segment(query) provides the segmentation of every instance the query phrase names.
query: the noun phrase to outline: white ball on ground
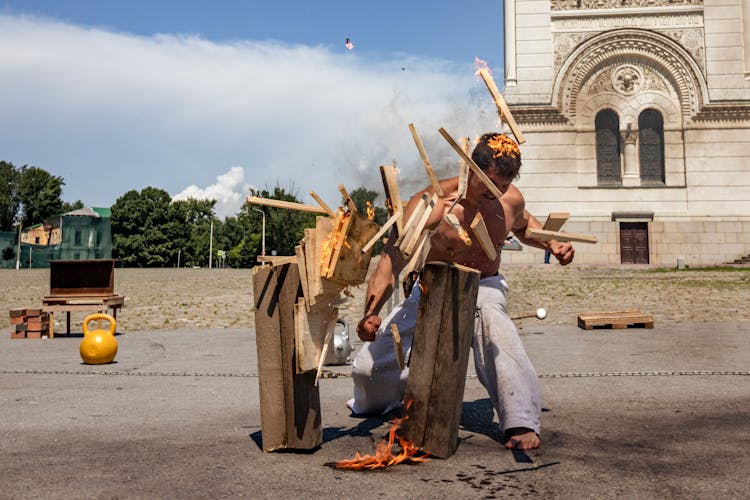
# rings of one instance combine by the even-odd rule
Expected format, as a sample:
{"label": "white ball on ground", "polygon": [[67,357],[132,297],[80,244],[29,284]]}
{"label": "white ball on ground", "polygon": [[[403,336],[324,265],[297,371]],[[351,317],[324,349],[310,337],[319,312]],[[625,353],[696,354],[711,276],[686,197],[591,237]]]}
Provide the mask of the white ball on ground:
{"label": "white ball on ground", "polygon": [[536,312],[536,317],[541,320],[541,319],[545,319],[547,315],[547,311],[543,308],[538,308]]}

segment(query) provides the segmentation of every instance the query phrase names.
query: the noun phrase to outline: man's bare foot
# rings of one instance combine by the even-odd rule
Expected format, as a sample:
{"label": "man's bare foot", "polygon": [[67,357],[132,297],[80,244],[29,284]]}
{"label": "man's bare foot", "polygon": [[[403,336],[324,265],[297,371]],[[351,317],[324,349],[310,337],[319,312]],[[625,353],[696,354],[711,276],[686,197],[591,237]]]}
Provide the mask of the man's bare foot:
{"label": "man's bare foot", "polygon": [[514,449],[527,450],[539,448],[541,442],[540,438],[533,430],[526,428],[514,428],[506,430],[507,441],[504,446],[508,449]]}

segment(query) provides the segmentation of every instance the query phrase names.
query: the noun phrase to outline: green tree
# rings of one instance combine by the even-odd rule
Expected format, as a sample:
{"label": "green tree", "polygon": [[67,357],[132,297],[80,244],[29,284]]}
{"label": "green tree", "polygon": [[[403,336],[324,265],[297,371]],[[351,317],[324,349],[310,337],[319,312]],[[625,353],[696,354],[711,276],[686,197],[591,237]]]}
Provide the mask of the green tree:
{"label": "green tree", "polygon": [[13,164],[4,161],[0,161],[0,231],[12,231],[20,209],[20,201],[18,198],[18,182],[19,172]]}
{"label": "green tree", "polygon": [[[271,255],[275,251],[277,255],[295,255],[295,247],[304,236],[304,228],[315,227],[315,214],[307,212],[278,208],[245,204],[238,215],[238,220],[245,229],[245,241],[243,252],[248,258],[245,262],[250,266],[255,265],[262,249],[262,228],[263,216],[260,212],[265,214],[266,223],[265,238],[266,254]],[[274,188],[266,188],[253,194],[260,197],[299,203],[298,191],[294,186],[282,187],[277,184]]]}
{"label": "green tree", "polygon": [[24,166],[20,168],[18,183],[18,198],[22,208],[21,217],[24,227],[41,222],[48,217],[62,212],[63,204],[61,197],[64,182],[62,177],[55,176],[40,168]]}
{"label": "green tree", "polygon": [[173,242],[169,239],[169,211],[171,199],[168,193],[164,190],[152,187],[147,187],[140,191],[132,190],[119,197],[111,208],[112,217],[113,255],[125,266],[148,267],[163,266],[169,262],[175,250]]}
{"label": "green tree", "polygon": [[180,256],[180,266],[204,266],[208,264],[208,258],[211,222],[213,219],[215,233],[220,230],[220,222],[215,218],[214,213],[215,200],[201,200],[190,198],[186,200],[177,200],[172,202],[169,208],[169,224],[166,231],[173,244],[173,252],[169,260],[176,265],[178,252]]}

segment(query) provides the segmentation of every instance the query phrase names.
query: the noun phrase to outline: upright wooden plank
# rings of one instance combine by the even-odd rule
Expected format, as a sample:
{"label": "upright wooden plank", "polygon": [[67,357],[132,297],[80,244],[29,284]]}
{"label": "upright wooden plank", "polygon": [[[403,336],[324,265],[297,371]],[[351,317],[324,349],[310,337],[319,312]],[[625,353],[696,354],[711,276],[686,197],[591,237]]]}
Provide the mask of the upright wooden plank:
{"label": "upright wooden plank", "polygon": [[309,371],[316,370],[323,349],[324,341],[329,331],[333,332],[338,314],[338,308],[330,305],[327,301],[319,301],[313,306],[306,308],[303,298],[299,298],[295,308],[296,368],[296,373],[303,373]]}
{"label": "upright wooden plank", "polygon": [[402,435],[420,448],[436,457],[447,458],[454,454],[458,444],[458,432],[469,353],[474,331],[474,317],[480,272],[463,266],[440,263],[430,263],[422,271],[420,285],[423,289],[412,347],[409,372],[404,401],[411,402],[408,412],[409,417],[403,424]]}
{"label": "upright wooden plank", "polygon": [[312,449],[322,444],[322,434],[319,392],[314,383],[314,373],[296,374],[295,347],[294,305],[301,294],[299,274],[296,263],[276,267],[266,266],[253,267],[253,282],[261,419],[263,450],[268,452],[283,449]]}
{"label": "upright wooden plank", "polygon": [[488,258],[493,262],[497,257],[497,251],[492,241],[485,223],[481,214],[481,212],[477,212],[473,220],[470,225],[472,232],[479,242],[481,247]]}
{"label": "upright wooden plank", "polygon": [[434,172],[430,162],[427,156],[426,151],[413,123],[408,125],[414,141],[424,165],[434,191],[438,196],[442,197],[443,193],[442,188]]}

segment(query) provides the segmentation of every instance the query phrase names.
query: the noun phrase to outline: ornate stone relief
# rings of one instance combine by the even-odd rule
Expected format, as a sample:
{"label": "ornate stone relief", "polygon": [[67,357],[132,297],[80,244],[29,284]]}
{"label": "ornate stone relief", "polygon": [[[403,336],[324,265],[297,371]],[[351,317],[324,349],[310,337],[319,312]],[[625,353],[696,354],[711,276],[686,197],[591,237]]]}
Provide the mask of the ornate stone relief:
{"label": "ornate stone relief", "polygon": [[551,0],[551,10],[555,11],[587,9],[604,9],[627,8],[662,7],[677,6],[688,6],[703,5],[703,0]]}
{"label": "ornate stone relief", "polygon": [[[677,98],[684,117],[695,116],[703,102],[702,74],[695,71],[696,63],[690,60],[685,53],[676,49],[676,42],[666,42],[665,36],[642,30],[621,30],[600,35],[598,42],[588,41],[582,45],[591,46],[576,49],[564,64],[558,77],[557,94],[554,102],[568,119],[575,123],[577,100],[588,80],[592,82],[588,93],[608,89],[627,96],[644,90],[661,91],[671,98]],[[610,68],[601,74],[602,68]]]}

